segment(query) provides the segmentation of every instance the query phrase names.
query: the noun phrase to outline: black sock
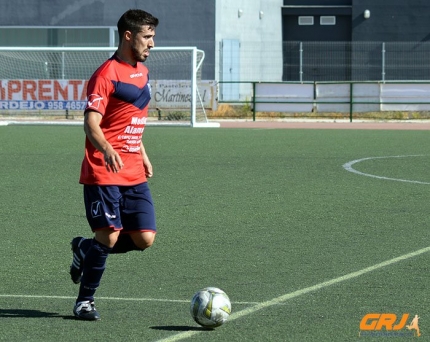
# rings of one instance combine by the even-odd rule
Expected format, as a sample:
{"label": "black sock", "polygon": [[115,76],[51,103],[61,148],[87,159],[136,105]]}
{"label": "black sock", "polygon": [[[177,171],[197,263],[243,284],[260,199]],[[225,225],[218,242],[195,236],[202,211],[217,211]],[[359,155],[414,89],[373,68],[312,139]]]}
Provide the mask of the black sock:
{"label": "black sock", "polygon": [[100,243],[93,239],[91,245],[86,253],[84,263],[83,273],[80,286],[77,302],[82,301],[93,301],[96,290],[100,284],[103,273],[105,269],[106,261],[108,255],[112,249]]}
{"label": "black sock", "polygon": [[93,238],[86,238],[80,242],[79,247],[85,255],[86,255],[93,242]]}

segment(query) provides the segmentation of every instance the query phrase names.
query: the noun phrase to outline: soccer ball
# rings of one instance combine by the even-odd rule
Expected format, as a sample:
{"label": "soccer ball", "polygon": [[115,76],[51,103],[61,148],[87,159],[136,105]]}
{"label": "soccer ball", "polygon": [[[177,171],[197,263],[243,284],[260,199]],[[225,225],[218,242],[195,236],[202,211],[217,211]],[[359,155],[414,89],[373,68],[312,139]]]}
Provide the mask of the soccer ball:
{"label": "soccer ball", "polygon": [[226,322],[231,312],[231,303],[226,293],[220,289],[215,287],[209,287],[202,289],[195,293],[191,301],[190,313],[194,320],[200,325],[206,328],[215,328],[220,326]]}

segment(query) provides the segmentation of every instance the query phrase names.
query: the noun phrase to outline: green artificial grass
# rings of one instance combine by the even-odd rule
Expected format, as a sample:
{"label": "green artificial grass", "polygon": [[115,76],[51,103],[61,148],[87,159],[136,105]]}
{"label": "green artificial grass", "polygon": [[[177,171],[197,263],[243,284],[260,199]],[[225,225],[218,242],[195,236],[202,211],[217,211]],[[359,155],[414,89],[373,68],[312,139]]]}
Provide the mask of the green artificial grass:
{"label": "green artificial grass", "polygon": [[[154,177],[149,181],[156,207],[158,232],[155,244],[145,252],[110,256],[102,284],[96,295],[96,304],[102,318],[101,322],[83,322],[73,319],[72,308],[78,287],[70,282],[68,270],[71,261],[70,240],[76,235],[92,236],[85,218],[81,186],[78,181],[83,151],[84,134],[81,127],[55,126],[0,126],[0,213],[2,220],[0,279],[0,341],[74,341],[82,339],[97,341],[157,341],[162,339],[196,341],[351,341],[367,339],[359,336],[359,323],[364,315],[371,312],[419,315],[422,336],[430,334],[427,288],[429,256],[426,252],[345,280],[344,276],[429,246],[428,211],[430,196],[428,131],[195,129],[174,127],[146,127],[144,142],[154,168]],[[189,303],[194,292],[205,286],[216,286],[226,291],[232,302],[233,318],[223,326],[212,331],[201,330],[189,315]],[[365,159],[352,165],[361,175],[344,170],[344,163]],[[314,290],[305,290],[334,279],[340,280]]]}

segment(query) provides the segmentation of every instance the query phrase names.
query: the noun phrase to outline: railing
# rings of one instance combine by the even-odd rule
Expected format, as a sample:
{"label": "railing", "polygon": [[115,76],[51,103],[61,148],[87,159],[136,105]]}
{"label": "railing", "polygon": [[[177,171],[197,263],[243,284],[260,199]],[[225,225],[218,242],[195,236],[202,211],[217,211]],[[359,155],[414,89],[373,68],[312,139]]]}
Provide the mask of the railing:
{"label": "railing", "polygon": [[[220,86],[225,83],[239,83],[253,90],[246,95],[246,100],[219,100],[218,104],[247,105],[251,106],[253,122],[257,120],[257,113],[284,113],[279,117],[330,117],[325,114],[329,113],[333,116],[347,116],[352,123],[354,115],[372,118],[367,113],[373,113],[374,118],[385,118],[384,113],[408,113],[407,119],[430,119],[430,81],[407,81],[373,82],[367,82],[220,82]],[[404,117],[396,115],[399,120]]]}

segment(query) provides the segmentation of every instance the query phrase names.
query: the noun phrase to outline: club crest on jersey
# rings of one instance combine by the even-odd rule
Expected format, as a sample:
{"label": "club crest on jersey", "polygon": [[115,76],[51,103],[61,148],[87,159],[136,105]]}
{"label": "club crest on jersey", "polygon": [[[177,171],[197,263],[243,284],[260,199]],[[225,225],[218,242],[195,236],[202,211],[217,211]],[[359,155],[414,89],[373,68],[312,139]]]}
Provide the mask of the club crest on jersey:
{"label": "club crest on jersey", "polygon": [[90,94],[88,97],[87,104],[87,108],[91,108],[98,109],[101,101],[103,100],[103,97],[100,96],[96,94]]}

